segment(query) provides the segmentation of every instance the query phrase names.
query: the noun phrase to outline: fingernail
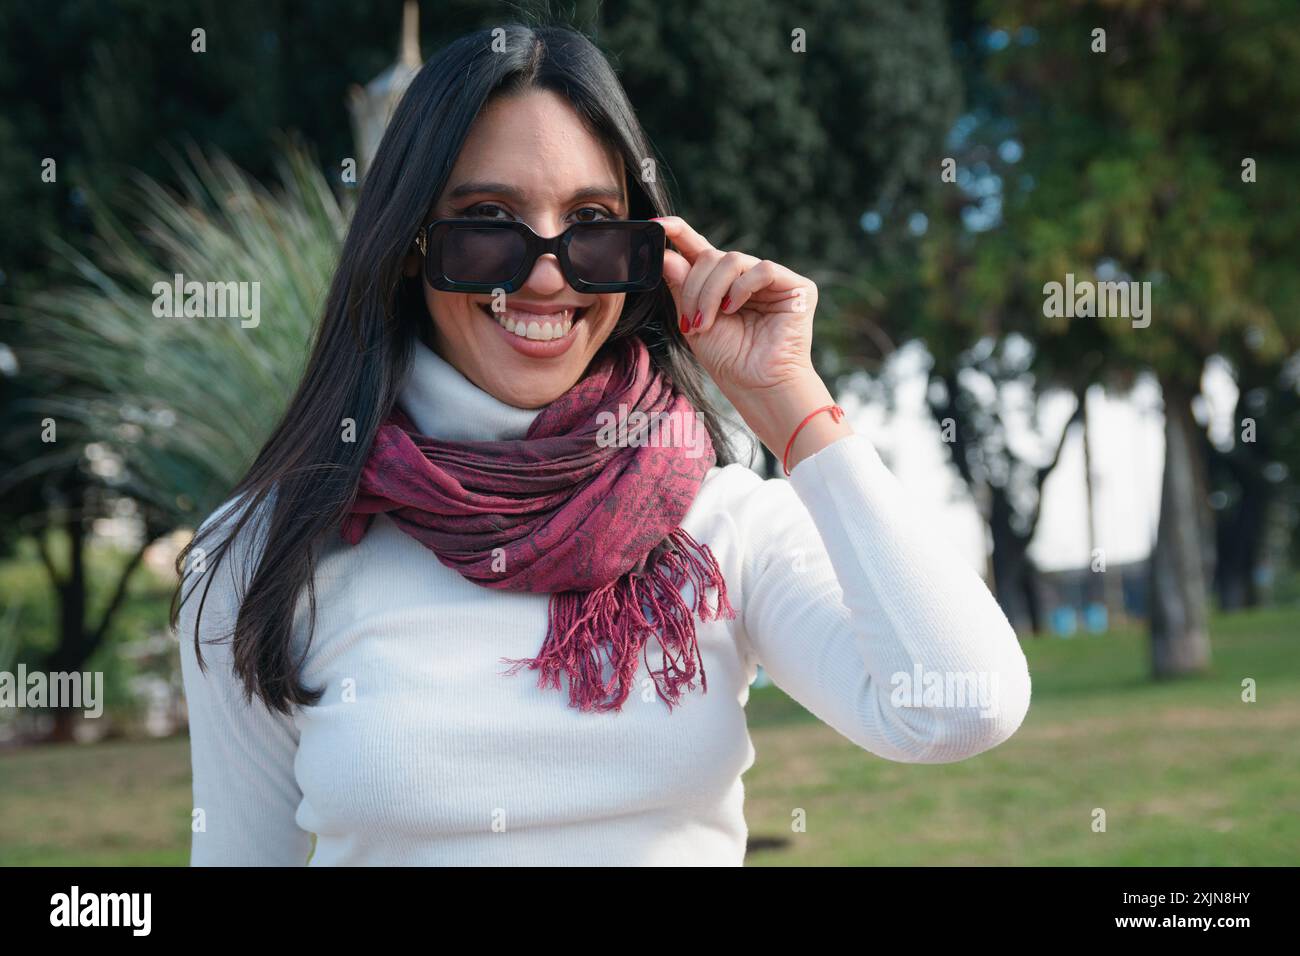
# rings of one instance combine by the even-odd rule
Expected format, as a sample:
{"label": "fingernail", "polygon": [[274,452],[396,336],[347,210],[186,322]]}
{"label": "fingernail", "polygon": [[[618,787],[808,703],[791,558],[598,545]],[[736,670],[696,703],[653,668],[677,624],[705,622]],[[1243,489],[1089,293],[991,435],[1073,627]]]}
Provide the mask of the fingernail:
{"label": "fingernail", "polygon": [[690,328],[690,324],[686,315],[682,313],[680,320],[680,331],[684,334],[688,332]]}
{"label": "fingernail", "polygon": [[725,312],[729,308],[731,301],[729,296],[727,296],[723,299],[720,307],[721,311]]}
{"label": "fingernail", "polygon": [[697,311],[694,320],[693,324],[695,328],[699,328],[702,322],[702,311]]}

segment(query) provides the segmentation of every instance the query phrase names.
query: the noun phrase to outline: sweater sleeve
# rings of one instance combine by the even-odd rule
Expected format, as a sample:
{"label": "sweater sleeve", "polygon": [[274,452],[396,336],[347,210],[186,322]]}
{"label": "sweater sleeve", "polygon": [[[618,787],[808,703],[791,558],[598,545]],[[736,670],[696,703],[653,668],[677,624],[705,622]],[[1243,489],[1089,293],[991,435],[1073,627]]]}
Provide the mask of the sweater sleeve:
{"label": "sweater sleeve", "polygon": [[[203,571],[187,568],[184,595],[198,582],[178,617],[178,634],[190,729],[194,819],[192,823],[191,866],[294,866],[306,864],[312,836],[297,826],[295,815],[302,796],[293,771],[299,736],[294,720],[270,710],[257,698],[246,702],[242,683],[233,670],[229,637],[235,622],[246,564],[236,558],[241,552],[238,539],[228,558]],[[204,601],[199,627],[203,665],[200,670],[195,648],[195,622],[200,602]],[[205,576],[212,575],[205,601]]]}
{"label": "sweater sleeve", "polygon": [[1016,634],[980,577],[945,540],[945,535],[911,502],[866,437],[854,434],[839,439],[796,464],[789,480],[752,478],[733,513],[743,544],[741,632],[749,652],[776,684],[815,715],[862,748],[891,761],[940,764],[965,759],[1000,744],[1015,732],[1027,713],[1031,689],[1027,663]]}

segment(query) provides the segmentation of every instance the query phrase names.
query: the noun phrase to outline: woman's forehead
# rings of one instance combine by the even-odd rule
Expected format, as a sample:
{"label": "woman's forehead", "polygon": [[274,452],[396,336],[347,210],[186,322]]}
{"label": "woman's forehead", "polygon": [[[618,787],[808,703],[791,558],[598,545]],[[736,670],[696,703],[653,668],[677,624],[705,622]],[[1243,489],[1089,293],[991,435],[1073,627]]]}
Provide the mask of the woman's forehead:
{"label": "woman's forehead", "polygon": [[566,100],[549,91],[530,91],[523,94],[501,97],[488,104],[473,124],[448,181],[446,196],[466,195],[466,186],[491,185],[512,187],[516,199],[535,204],[566,203],[577,197],[596,198],[594,192],[612,187],[623,195],[623,158],[590,131]]}

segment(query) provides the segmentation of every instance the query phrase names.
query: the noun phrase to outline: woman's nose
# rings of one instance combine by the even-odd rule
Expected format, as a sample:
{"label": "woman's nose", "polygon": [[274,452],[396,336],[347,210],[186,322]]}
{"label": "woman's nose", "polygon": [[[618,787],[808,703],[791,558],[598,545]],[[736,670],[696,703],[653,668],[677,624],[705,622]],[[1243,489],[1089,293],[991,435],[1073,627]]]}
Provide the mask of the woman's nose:
{"label": "woman's nose", "polygon": [[548,253],[538,258],[524,286],[539,295],[553,295],[564,289],[568,283],[564,277],[557,257],[553,254]]}

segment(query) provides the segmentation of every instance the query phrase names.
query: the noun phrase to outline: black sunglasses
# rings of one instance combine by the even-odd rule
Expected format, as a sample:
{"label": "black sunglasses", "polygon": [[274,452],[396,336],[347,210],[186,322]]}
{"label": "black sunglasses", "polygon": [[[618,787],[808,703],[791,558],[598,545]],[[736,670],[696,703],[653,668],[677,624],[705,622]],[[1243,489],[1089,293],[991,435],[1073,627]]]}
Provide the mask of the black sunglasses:
{"label": "black sunglasses", "polygon": [[456,292],[514,292],[523,286],[541,254],[555,254],[567,283],[577,292],[600,293],[643,291],[655,288],[661,280],[665,233],[659,222],[636,220],[602,220],[574,223],[557,237],[541,238],[525,223],[516,220],[440,219],[423,226],[415,241],[425,259],[425,278],[434,289]]}

